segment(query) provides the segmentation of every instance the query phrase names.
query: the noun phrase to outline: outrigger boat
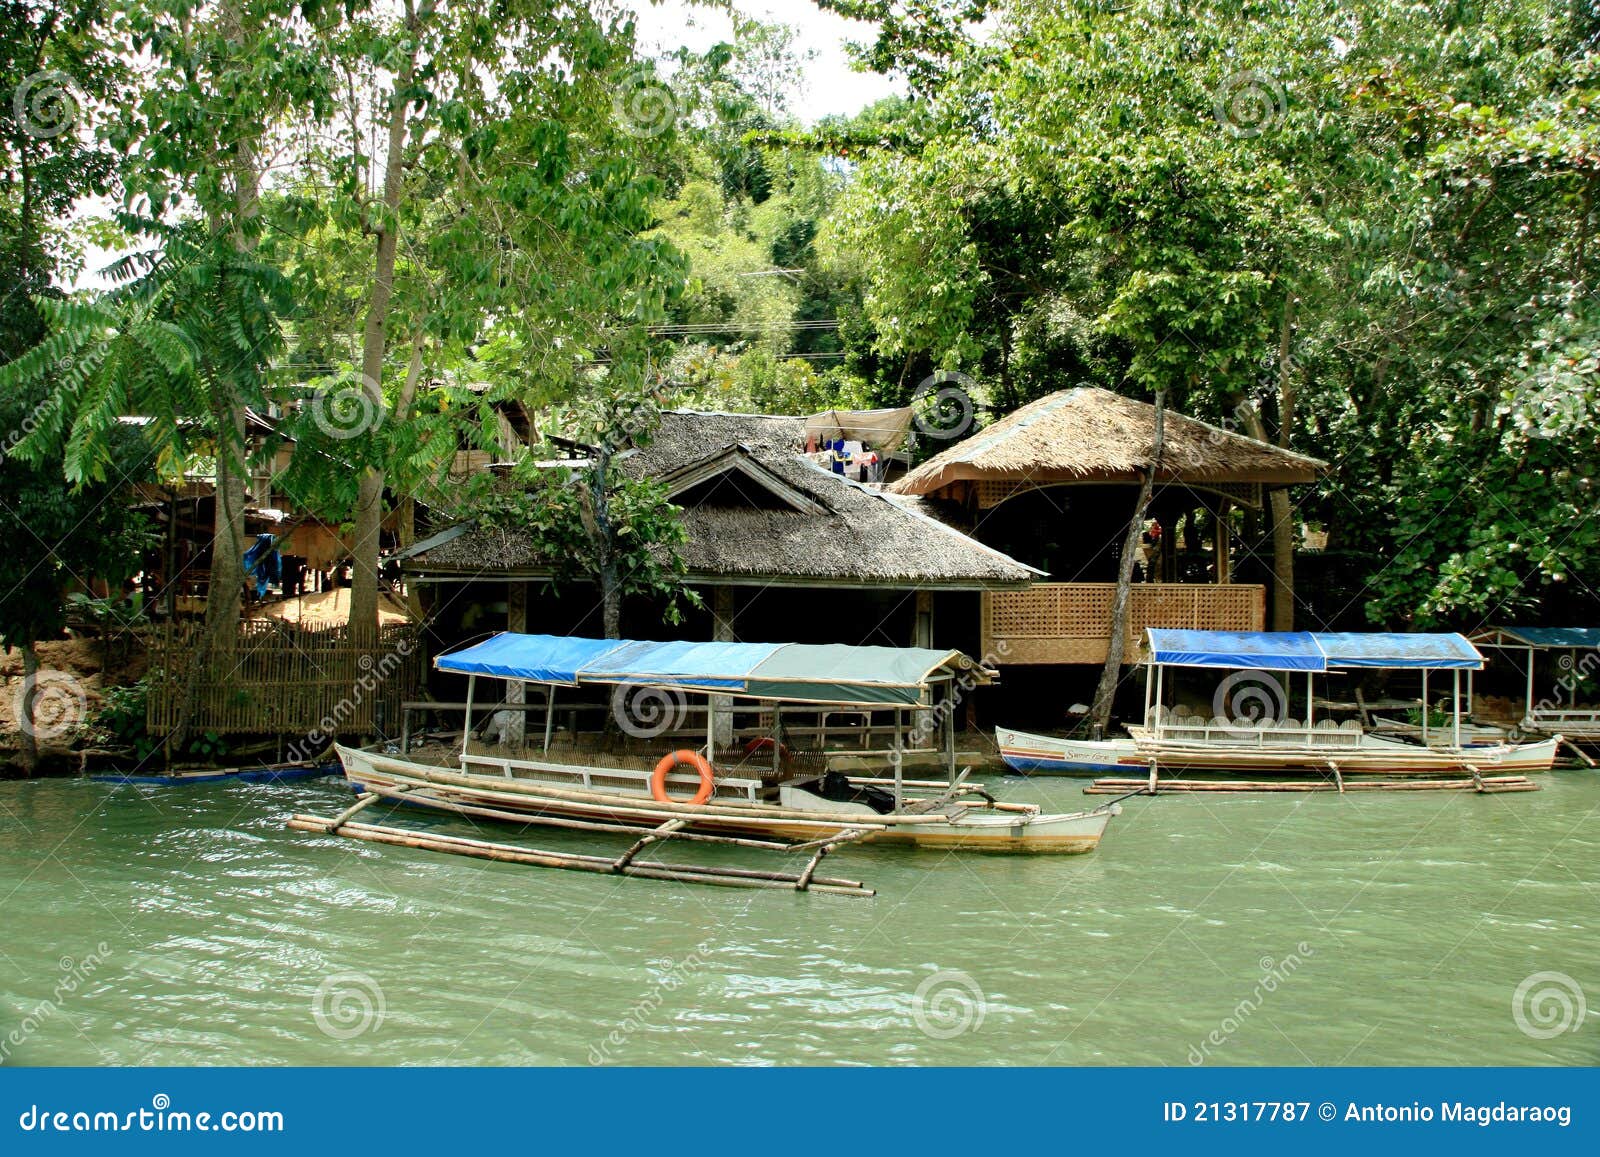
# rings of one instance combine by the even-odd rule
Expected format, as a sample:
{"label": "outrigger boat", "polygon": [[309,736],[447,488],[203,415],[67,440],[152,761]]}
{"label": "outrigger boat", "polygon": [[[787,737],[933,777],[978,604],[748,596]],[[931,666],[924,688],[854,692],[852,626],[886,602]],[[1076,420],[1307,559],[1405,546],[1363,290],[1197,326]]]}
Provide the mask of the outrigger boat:
{"label": "outrigger boat", "polygon": [[[435,659],[436,668],[469,678],[461,749],[391,753],[373,748],[336,747],[347,779],[362,798],[334,821],[297,815],[291,827],[371,838],[369,825],[348,823],[356,808],[384,799],[466,816],[640,837],[621,857],[577,857],[586,862],[550,865],[631,874],[661,874],[636,854],[658,840],[699,840],[814,854],[802,873],[756,873],[802,889],[826,884],[814,871],[823,853],[854,841],[966,851],[1081,854],[1096,848],[1116,804],[1065,814],[1045,814],[1035,805],[999,801],[957,769],[954,714],[963,693],[995,676],[957,651],[828,645],[622,641],[508,633]],[[555,735],[557,689],[610,688],[614,713],[632,739],[615,736],[588,746],[578,734]],[[685,695],[705,696],[706,742],[696,750],[672,746],[660,728],[640,730],[621,713],[624,698],[652,694],[667,712],[687,713]],[[847,752],[824,749],[831,715],[890,716],[891,747]],[[487,709],[510,741],[489,746],[473,739],[478,682],[487,678],[508,683],[506,700]],[[543,710],[543,740],[519,744],[503,713],[524,713]],[[893,775],[866,778],[829,767],[841,755],[885,759]],[[943,781],[905,778],[906,764],[937,760],[946,773]],[[677,865],[696,882],[730,882],[717,867]],[[418,844],[425,837],[389,827],[380,842]],[[735,714],[758,721],[733,743]],[[545,689],[543,704],[527,701],[529,684]]]}
{"label": "outrigger boat", "polygon": [[[1127,727],[1128,737],[1095,741],[1057,738],[1003,728],[996,731],[1000,756],[1012,770],[1025,774],[1148,773],[1153,784],[1159,772],[1329,773],[1342,785],[1342,774],[1411,776],[1443,773],[1475,777],[1548,770],[1552,765],[1560,737],[1537,742],[1479,744],[1462,729],[1461,672],[1481,669],[1484,659],[1460,634],[1242,633],[1150,628],[1145,645],[1146,695],[1143,723]],[[1354,720],[1314,719],[1313,677],[1360,667],[1420,670],[1425,704],[1430,672],[1451,671],[1454,711],[1445,732],[1419,724],[1419,743],[1372,734]],[[1175,668],[1230,672],[1217,683],[1210,717],[1166,706],[1167,673]],[[1290,681],[1301,672],[1305,677],[1305,719],[1290,716]],[[1252,716],[1237,710],[1242,702],[1258,708]]]}

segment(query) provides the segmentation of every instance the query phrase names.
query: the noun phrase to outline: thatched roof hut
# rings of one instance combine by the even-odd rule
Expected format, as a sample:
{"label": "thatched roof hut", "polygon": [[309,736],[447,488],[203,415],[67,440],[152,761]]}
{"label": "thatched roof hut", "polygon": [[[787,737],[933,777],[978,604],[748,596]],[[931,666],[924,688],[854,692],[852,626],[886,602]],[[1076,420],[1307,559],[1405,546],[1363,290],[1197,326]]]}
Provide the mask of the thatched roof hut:
{"label": "thatched roof hut", "polygon": [[[622,469],[666,482],[673,502],[682,507],[688,542],[678,550],[688,567],[688,582],[710,585],[865,587],[946,590],[994,589],[1026,586],[1040,572],[970,538],[926,512],[919,502],[847,480],[819,467],[801,454],[807,418],[668,410],[649,445],[619,461]],[[526,536],[518,532],[475,526],[406,560],[407,573],[429,577],[540,578],[552,572],[549,560],[538,557]]]}
{"label": "thatched roof hut", "polygon": [[[958,498],[972,484],[1139,483],[1153,462],[1155,407],[1099,388],[1081,387],[1055,393],[1030,404],[928,460],[890,488],[900,494]],[[1325,463],[1169,410],[1164,414],[1163,449],[1157,481],[1184,485],[1284,485],[1312,481]]]}

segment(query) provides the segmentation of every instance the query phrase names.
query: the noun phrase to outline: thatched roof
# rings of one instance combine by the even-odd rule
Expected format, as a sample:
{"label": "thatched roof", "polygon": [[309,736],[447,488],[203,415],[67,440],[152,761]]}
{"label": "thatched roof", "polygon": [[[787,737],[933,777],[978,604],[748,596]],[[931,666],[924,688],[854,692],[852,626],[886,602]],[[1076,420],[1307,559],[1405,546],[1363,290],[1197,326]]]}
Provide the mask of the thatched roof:
{"label": "thatched roof", "polygon": [[[958,482],[987,481],[1026,483],[1139,482],[1153,458],[1155,407],[1102,389],[1085,387],[1060,391],[1032,403],[935,456],[893,485],[892,490],[905,495],[932,495]],[[1210,484],[1249,483],[1279,485],[1312,481],[1325,463],[1168,410],[1164,414],[1163,453],[1159,481]]]}
{"label": "thatched roof", "polygon": [[[849,481],[812,463],[798,451],[807,419],[798,417],[667,411],[650,444],[620,462],[632,474],[666,480],[683,514],[688,541],[680,550],[692,581],[743,585],[876,586],[931,589],[965,589],[1023,586],[1040,573],[970,538],[925,512],[920,503]],[[522,533],[475,527],[420,553],[405,564],[408,573],[494,577],[540,577],[552,569]]]}

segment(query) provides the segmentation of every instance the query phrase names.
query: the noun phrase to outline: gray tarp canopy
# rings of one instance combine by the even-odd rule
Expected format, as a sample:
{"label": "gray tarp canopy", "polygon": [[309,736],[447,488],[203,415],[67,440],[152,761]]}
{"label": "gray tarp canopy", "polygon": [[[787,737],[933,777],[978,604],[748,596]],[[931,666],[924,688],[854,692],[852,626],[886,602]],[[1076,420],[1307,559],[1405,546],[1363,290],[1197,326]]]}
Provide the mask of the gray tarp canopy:
{"label": "gray tarp canopy", "polygon": [[482,643],[436,658],[438,670],[564,686],[631,684],[806,703],[899,706],[921,703],[927,686],[962,671],[975,685],[990,682],[993,676],[959,651],[868,646],[718,642],[644,642],[501,632]]}

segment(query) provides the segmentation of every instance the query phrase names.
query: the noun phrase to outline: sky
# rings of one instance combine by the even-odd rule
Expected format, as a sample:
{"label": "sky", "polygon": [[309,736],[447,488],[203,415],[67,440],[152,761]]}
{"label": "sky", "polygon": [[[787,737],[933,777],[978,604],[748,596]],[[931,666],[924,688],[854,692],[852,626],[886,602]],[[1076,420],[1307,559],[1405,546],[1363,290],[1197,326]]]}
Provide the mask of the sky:
{"label": "sky", "polygon": [[[808,124],[828,114],[850,114],[883,97],[904,92],[903,84],[872,73],[854,72],[845,47],[847,41],[870,42],[874,37],[874,26],[822,11],[810,0],[750,0],[733,5],[742,15],[770,23],[784,23],[797,29],[798,48],[817,53],[808,70],[807,83],[791,104],[794,114]],[[650,56],[682,46],[703,52],[719,41],[732,41],[732,17],[725,12],[676,0],[653,4],[646,0],[626,0],[637,16],[639,49]]]}

